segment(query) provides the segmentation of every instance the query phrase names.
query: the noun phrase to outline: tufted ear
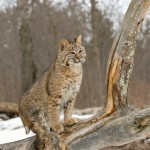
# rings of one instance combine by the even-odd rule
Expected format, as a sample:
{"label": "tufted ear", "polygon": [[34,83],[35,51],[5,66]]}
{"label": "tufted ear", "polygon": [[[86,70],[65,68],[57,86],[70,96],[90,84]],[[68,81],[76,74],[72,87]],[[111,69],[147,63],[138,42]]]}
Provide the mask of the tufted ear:
{"label": "tufted ear", "polygon": [[62,39],[59,44],[59,50],[62,51],[63,51],[65,46],[69,44],[69,43],[66,39]]}
{"label": "tufted ear", "polygon": [[79,35],[76,39],[75,37],[75,41],[76,43],[81,45],[81,35]]}

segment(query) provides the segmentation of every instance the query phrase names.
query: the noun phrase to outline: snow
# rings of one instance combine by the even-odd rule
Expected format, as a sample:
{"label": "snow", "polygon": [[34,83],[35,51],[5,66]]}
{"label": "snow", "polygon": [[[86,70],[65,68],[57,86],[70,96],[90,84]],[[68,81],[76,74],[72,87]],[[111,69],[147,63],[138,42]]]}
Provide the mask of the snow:
{"label": "snow", "polygon": [[11,8],[11,9],[17,6],[17,0],[0,0],[0,11],[5,12],[6,12],[6,10]]}
{"label": "snow", "polygon": [[10,130],[0,130],[0,144],[8,143],[21,140],[32,136],[35,134],[32,132],[30,132],[27,136],[25,133],[24,128],[18,128],[20,129]]}
{"label": "snow", "polygon": [[0,121],[0,144],[8,143],[24,139],[32,136],[35,135],[33,132],[30,132],[27,136],[25,133],[25,128],[24,130],[23,125],[21,121],[20,117],[15,118],[4,121]]}
{"label": "snow", "polygon": [[39,0],[40,4],[41,3],[45,2],[43,0]]}
{"label": "snow", "polygon": [[[34,136],[35,135],[31,130],[30,132],[27,136],[25,133],[25,129],[24,128],[21,120],[20,117],[18,117],[4,121],[0,121],[0,144],[8,143],[21,140],[26,138]],[[73,117],[81,120],[90,118],[93,115],[78,115],[74,114]]]}

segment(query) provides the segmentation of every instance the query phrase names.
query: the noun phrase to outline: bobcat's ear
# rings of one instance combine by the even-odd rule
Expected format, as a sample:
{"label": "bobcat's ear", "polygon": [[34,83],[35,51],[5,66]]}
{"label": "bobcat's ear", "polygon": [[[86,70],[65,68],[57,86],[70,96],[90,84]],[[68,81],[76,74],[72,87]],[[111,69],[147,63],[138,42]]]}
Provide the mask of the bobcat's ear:
{"label": "bobcat's ear", "polygon": [[69,43],[66,39],[62,39],[59,44],[59,50],[62,51],[63,51],[65,46],[69,44]]}
{"label": "bobcat's ear", "polygon": [[75,41],[76,43],[81,45],[81,35],[79,35],[76,39],[75,37]]}

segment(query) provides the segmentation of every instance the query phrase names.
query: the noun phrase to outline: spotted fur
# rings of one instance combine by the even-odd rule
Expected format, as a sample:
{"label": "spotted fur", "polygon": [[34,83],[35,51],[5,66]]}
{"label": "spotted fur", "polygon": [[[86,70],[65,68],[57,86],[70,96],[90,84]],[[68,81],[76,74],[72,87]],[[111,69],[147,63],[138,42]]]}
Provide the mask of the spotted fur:
{"label": "spotted fur", "polygon": [[[50,128],[59,134],[59,133],[63,132],[64,128],[60,121],[60,109],[64,107],[64,123],[69,126],[78,123],[76,119],[72,118],[72,114],[74,105],[78,91],[79,91],[82,79],[82,65],[85,61],[86,57],[86,53],[84,48],[81,44],[81,34],[73,41],[68,42],[67,40],[63,39],[60,42],[59,48],[56,60],[54,64],[50,68],[41,78],[40,80],[33,84],[33,85],[23,96],[20,102],[19,107],[19,113],[25,127],[27,134],[30,129],[37,134],[37,138],[40,140],[44,147],[49,149],[50,143],[49,132]],[[40,144],[39,149],[43,149]]]}

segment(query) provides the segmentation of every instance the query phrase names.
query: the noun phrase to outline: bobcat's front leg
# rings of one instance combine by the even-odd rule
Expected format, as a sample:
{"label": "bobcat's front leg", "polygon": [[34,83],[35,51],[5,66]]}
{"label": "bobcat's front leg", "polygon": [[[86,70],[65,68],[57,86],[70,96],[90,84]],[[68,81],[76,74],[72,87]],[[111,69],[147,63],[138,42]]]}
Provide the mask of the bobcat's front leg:
{"label": "bobcat's front leg", "polygon": [[64,127],[63,126],[60,122],[60,102],[59,104],[60,101],[56,99],[49,98],[48,111],[50,119],[50,122],[52,130],[58,133],[58,134],[64,131]]}
{"label": "bobcat's front leg", "polygon": [[70,99],[72,100],[69,100],[66,104],[64,108],[64,121],[66,125],[70,126],[76,124],[78,122],[77,119],[72,118],[72,115],[75,102],[75,99]]}

